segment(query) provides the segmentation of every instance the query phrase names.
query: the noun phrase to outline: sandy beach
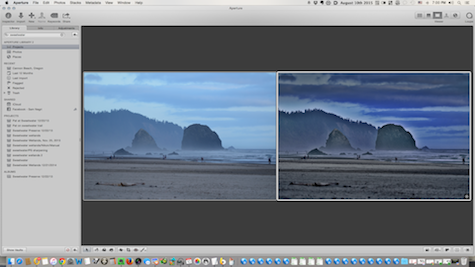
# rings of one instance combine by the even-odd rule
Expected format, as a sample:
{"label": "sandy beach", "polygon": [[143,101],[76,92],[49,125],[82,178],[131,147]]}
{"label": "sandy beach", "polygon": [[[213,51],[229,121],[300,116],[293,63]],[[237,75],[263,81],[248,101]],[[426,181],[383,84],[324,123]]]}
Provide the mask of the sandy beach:
{"label": "sandy beach", "polygon": [[[176,160],[148,159],[132,159],[90,160],[86,159],[84,163],[84,199],[124,200],[122,199],[153,200],[222,199],[270,199],[275,200],[276,180],[275,164],[251,164],[225,163],[221,164],[202,162],[195,162]],[[125,186],[107,185],[105,184],[135,183],[135,186]]]}
{"label": "sandy beach", "polygon": [[[469,191],[469,165],[455,164],[417,163],[386,162],[373,160],[337,159],[328,158],[310,159],[286,158],[279,160],[279,199],[286,199],[463,199]],[[323,184],[328,186],[314,186]]]}

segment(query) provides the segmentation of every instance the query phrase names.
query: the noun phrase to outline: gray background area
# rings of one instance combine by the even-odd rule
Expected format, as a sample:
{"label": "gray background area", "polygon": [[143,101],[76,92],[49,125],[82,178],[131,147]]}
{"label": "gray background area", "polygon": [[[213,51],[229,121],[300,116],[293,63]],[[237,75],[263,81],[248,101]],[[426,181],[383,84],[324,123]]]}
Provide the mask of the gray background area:
{"label": "gray background area", "polygon": [[[83,71],[283,71],[287,70],[356,71],[473,71],[473,31],[471,27],[82,27]],[[220,245],[401,245],[471,245],[473,237],[472,202],[360,202],[356,201],[340,202],[187,202],[89,202],[82,203],[82,243],[86,245]]]}

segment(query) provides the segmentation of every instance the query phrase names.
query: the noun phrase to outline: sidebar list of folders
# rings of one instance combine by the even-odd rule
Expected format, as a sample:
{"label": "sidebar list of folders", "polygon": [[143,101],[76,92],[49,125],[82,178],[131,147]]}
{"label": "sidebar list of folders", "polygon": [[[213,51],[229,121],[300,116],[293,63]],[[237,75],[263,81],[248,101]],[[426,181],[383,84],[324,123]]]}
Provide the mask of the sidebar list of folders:
{"label": "sidebar list of folders", "polygon": [[[18,222],[26,221],[37,216],[41,217],[41,210],[45,207],[62,209],[64,204],[80,199],[81,155],[81,93],[79,37],[74,27],[64,31],[59,27],[49,27],[50,31],[42,31],[40,27],[4,26],[2,40],[2,193],[2,211],[4,219],[2,229],[16,229]],[[3,231],[3,246],[25,244],[33,246],[38,245],[32,240],[18,240],[13,231],[11,238],[8,231]],[[25,230],[40,240],[36,227],[25,226]],[[50,222],[45,227],[57,232],[62,228]],[[58,244],[64,242],[64,235],[58,234],[62,241],[51,239],[51,243]],[[78,217],[73,214],[72,219],[77,221]],[[29,209],[29,213],[22,212]],[[29,236],[25,232],[22,236]],[[15,218],[14,221],[7,218]],[[43,232],[49,232],[44,228]]]}

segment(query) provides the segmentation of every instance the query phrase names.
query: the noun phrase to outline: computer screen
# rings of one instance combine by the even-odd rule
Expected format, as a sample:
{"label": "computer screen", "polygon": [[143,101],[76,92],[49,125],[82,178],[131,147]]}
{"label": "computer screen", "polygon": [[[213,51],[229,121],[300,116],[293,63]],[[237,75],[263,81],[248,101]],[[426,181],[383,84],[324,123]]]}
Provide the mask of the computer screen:
{"label": "computer screen", "polygon": [[310,1],[306,0],[254,1],[31,1],[1,1],[1,105],[1,253],[6,265],[176,265],[180,266],[315,265],[468,265],[474,249],[474,218],[472,164],[474,25],[475,2],[465,1]]}

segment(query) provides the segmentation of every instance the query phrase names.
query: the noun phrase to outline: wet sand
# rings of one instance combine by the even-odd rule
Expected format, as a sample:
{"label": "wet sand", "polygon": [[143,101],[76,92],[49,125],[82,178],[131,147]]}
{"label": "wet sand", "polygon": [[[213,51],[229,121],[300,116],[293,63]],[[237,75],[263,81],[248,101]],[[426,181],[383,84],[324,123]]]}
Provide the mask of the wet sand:
{"label": "wet sand", "polygon": [[[464,199],[469,190],[469,165],[455,164],[444,164],[384,162],[372,160],[340,159],[323,158],[315,159],[298,159],[287,158],[279,160],[279,199],[286,199]],[[330,186],[308,186],[315,183],[330,183]]]}
{"label": "wet sand", "polygon": [[[275,200],[276,182],[276,164],[221,164],[201,162],[193,162],[174,160],[150,159],[123,159],[101,160],[86,160],[84,164],[84,199],[123,200],[121,199],[154,200],[221,199],[268,199]],[[138,183],[134,186],[121,186],[97,185],[97,183],[108,183],[112,184],[127,183]]]}

